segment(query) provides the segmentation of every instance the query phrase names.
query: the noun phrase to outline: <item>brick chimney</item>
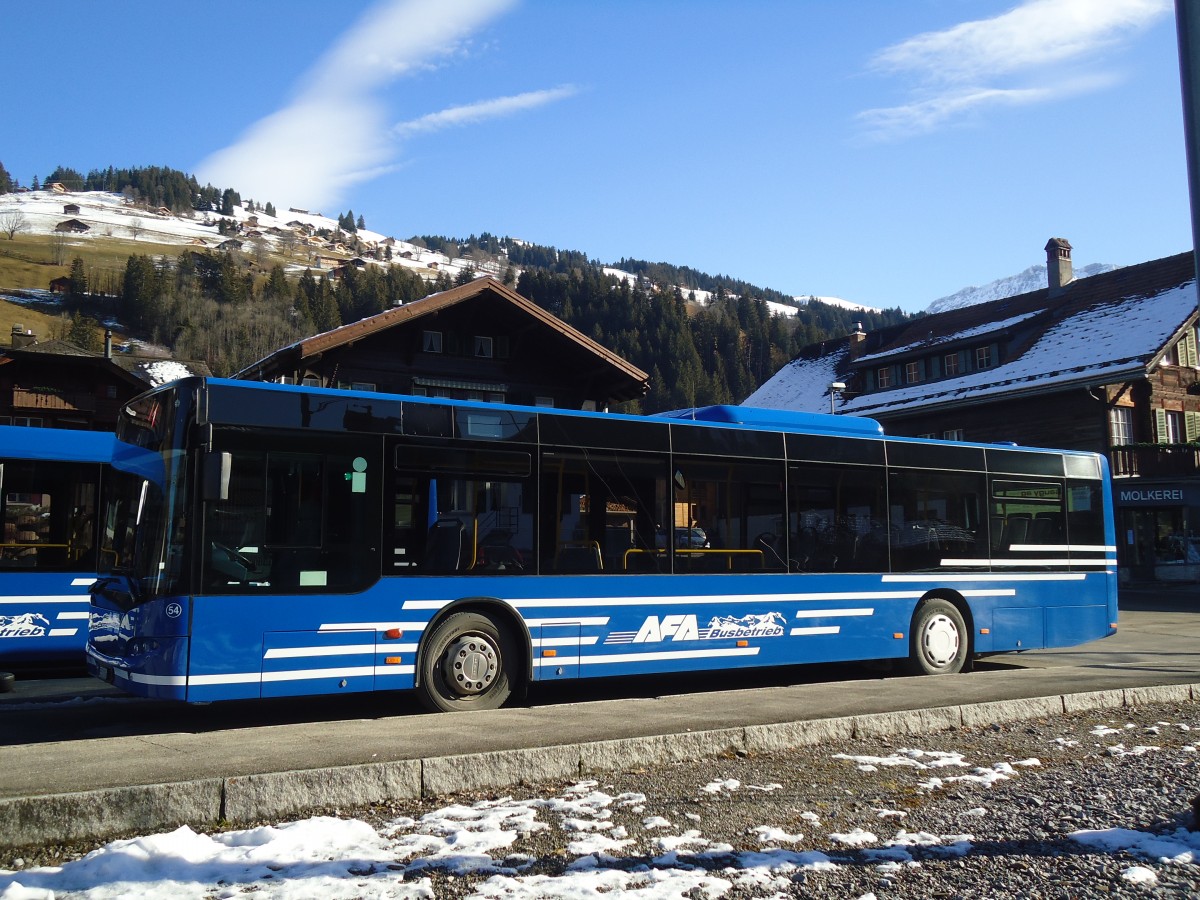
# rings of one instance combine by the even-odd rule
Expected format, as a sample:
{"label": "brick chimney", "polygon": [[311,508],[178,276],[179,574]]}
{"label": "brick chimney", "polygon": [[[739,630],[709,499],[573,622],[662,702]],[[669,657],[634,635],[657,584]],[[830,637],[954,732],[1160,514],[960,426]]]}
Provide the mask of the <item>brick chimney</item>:
{"label": "brick chimney", "polygon": [[1051,238],[1045,248],[1047,258],[1048,284],[1050,295],[1054,296],[1069,284],[1073,279],[1073,267],[1071,257],[1072,246],[1066,239],[1058,238]]}
{"label": "brick chimney", "polygon": [[849,335],[848,359],[855,359],[862,354],[865,344],[867,336],[863,329],[861,322],[855,322],[855,331]]}

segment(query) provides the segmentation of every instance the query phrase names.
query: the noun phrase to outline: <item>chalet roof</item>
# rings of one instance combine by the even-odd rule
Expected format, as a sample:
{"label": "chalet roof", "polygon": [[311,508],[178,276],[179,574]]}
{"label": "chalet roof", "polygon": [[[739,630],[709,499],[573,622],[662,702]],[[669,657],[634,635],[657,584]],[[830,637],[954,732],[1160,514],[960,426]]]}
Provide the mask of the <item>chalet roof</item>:
{"label": "chalet roof", "polygon": [[590,354],[612,370],[617,379],[628,383],[628,387],[612,400],[627,400],[642,396],[649,377],[646,373],[514,291],[496,279],[484,277],[391,309],[384,312],[286,346],[235,374],[234,378],[259,378],[263,372],[288,359],[309,358],[418,319],[481,296],[489,295],[497,302],[506,303],[538,324]]}
{"label": "chalet roof", "polygon": [[1146,374],[1195,314],[1197,305],[1194,258],[1189,252],[1076,280],[1051,294],[1049,288],[915,319],[869,335],[857,358],[851,359],[848,338],[810,345],[746,400],[745,405],[816,411],[829,411],[829,385],[860,371],[988,342],[989,338],[1006,346],[999,366],[952,377],[837,398],[837,411],[873,416],[1037,393],[1078,385],[1089,386],[1118,382]]}
{"label": "chalet roof", "polygon": [[85,365],[112,365],[123,377],[134,379],[141,387],[154,387],[174,380],[192,375],[213,375],[208,365],[201,361],[179,360],[131,355],[122,353],[107,357],[101,352],[90,351],[63,340],[50,340],[16,348],[3,348],[0,352],[0,361],[27,359],[36,359],[47,356],[73,359]]}

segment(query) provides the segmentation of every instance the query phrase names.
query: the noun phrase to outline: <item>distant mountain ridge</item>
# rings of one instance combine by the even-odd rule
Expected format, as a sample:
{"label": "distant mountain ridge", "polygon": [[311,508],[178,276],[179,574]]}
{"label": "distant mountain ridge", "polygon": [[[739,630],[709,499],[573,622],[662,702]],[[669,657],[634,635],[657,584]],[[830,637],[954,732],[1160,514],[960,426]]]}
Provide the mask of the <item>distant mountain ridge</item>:
{"label": "distant mountain ridge", "polygon": [[[1030,292],[1046,287],[1048,283],[1046,264],[1037,264],[1030,267],[1018,274],[995,280],[985,285],[966,287],[952,294],[933,301],[924,311],[929,315]],[[1121,267],[1113,264],[1096,263],[1083,266],[1074,270],[1075,280],[1114,270]]]}

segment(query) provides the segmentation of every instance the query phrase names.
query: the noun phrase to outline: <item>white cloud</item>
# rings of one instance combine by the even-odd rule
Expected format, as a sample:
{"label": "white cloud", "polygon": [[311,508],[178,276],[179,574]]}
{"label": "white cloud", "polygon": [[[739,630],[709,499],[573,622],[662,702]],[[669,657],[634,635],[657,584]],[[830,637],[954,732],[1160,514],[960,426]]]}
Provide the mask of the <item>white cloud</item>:
{"label": "white cloud", "polygon": [[524,93],[451,108],[394,125],[392,132],[396,137],[409,137],[417,134],[433,132],[447,128],[468,125],[534,108],[572,96],[578,91],[572,86],[563,86],[558,88]]}
{"label": "white cloud", "polygon": [[390,128],[380,90],[402,76],[434,67],[449,57],[463,54],[471,34],[514,4],[516,0],[383,0],[362,16],[305,75],[293,101],[255,123],[231,145],[207,157],[196,169],[200,181],[237,189],[244,197],[299,204],[314,210],[336,202],[350,186],[394,169],[398,138],[457,124],[467,124],[526,109],[570,95],[572,88],[533,92],[442,111]]}
{"label": "white cloud", "polygon": [[997,106],[1047,102],[1114,84],[1117,78],[1110,72],[1100,72],[1089,69],[1103,64],[1102,56],[1171,12],[1170,0],[1030,0],[992,19],[966,22],[944,30],[918,35],[879,51],[869,65],[877,72],[914,79],[912,102],[893,107],[868,110],[859,115],[859,121],[878,138],[894,138],[932,130],[971,112]]}

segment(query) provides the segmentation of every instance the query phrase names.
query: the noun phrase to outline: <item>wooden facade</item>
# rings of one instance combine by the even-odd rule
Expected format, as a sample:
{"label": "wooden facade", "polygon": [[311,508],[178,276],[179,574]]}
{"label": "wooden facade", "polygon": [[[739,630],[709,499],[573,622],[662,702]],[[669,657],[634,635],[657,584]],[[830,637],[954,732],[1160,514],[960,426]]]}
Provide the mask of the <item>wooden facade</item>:
{"label": "wooden facade", "polygon": [[419,395],[568,408],[604,409],[612,403],[640,398],[648,388],[648,375],[494,279],[482,278],[285,347],[236,374],[238,378]]}
{"label": "wooden facade", "polygon": [[[0,424],[110,431],[114,430],[120,408],[131,399],[151,387],[147,367],[165,360],[89,352],[64,341],[55,340],[38,342],[28,333],[17,334],[14,329],[14,346],[0,350]],[[196,374],[210,374],[205,364],[187,363],[187,370]]]}

